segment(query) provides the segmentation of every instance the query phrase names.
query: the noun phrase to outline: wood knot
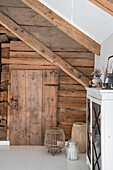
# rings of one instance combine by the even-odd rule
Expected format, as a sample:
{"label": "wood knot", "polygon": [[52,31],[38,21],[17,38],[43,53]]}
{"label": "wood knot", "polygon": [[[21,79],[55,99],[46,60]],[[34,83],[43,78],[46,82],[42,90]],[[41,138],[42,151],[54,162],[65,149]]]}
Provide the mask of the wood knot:
{"label": "wood knot", "polygon": [[18,28],[14,28],[15,32],[17,29]]}
{"label": "wood knot", "polygon": [[51,57],[54,59],[57,57],[54,55]]}
{"label": "wood knot", "polygon": [[45,53],[45,50],[41,50],[42,53]]}
{"label": "wood knot", "polygon": [[78,75],[79,80],[81,77],[81,75]]}

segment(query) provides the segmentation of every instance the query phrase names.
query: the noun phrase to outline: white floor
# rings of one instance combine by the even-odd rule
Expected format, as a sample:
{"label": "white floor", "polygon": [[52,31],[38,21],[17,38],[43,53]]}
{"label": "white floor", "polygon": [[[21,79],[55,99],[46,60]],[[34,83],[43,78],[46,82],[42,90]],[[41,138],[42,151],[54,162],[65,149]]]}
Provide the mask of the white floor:
{"label": "white floor", "polygon": [[87,166],[86,165],[85,158],[85,154],[79,156],[79,160],[75,161],[72,161],[66,160],[65,153],[65,149],[62,153],[58,153],[54,156],[53,156],[49,153],[47,151],[44,147],[36,146],[0,146],[0,170],[89,170]]}

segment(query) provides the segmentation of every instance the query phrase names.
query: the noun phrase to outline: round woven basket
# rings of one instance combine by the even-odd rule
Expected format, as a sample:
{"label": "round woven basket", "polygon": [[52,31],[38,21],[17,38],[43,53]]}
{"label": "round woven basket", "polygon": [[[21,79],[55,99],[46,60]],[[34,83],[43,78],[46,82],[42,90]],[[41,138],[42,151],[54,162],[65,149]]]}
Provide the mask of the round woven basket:
{"label": "round woven basket", "polygon": [[79,153],[85,153],[86,151],[86,123],[78,122],[79,123],[74,123],[72,129],[72,137],[77,143],[79,147]]}
{"label": "round woven basket", "polygon": [[49,128],[46,130],[44,144],[49,151],[55,151],[63,149],[65,146],[65,135],[63,129],[62,129],[58,127],[53,127],[55,128]]}

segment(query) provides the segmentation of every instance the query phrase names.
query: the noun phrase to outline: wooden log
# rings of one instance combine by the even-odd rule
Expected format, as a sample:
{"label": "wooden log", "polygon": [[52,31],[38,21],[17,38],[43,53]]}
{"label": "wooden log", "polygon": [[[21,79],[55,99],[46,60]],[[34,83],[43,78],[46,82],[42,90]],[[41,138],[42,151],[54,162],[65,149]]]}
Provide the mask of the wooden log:
{"label": "wooden log", "polygon": [[10,48],[10,43],[1,43],[1,48]]}
{"label": "wooden log", "polygon": [[7,131],[6,127],[0,127],[0,136],[1,140],[4,139],[2,140],[7,140]]}
{"label": "wooden log", "polygon": [[59,96],[63,96],[64,97],[68,96],[69,98],[69,96],[72,97],[86,97],[86,91],[68,91],[70,90],[67,91],[59,90]]}
{"label": "wooden log", "polygon": [[[2,59],[2,63],[5,64],[24,64],[25,66],[25,64],[29,65],[27,64],[32,65],[53,65],[53,64],[45,59],[43,59],[43,58],[39,56],[40,57],[34,58],[31,57],[30,59],[29,57],[25,58],[21,57],[23,58],[10,58],[9,60],[4,58]],[[75,66],[82,66],[80,65],[84,66],[87,66],[92,67],[94,64],[94,60],[82,59],[84,60],[80,59],[66,59],[62,61],[64,62],[68,62],[70,65]]]}
{"label": "wooden log", "polygon": [[[56,54],[60,56],[64,59],[82,59],[80,60],[85,59],[94,60],[94,56],[93,53],[85,52],[77,52],[79,53],[75,52],[55,52]],[[29,51],[10,51],[10,56],[14,58],[21,58],[24,57],[22,58],[31,57],[36,58],[41,57],[37,52]]]}
{"label": "wooden log", "polygon": [[7,42],[8,40],[8,38],[6,34],[2,34],[1,36],[0,34],[0,43],[3,42]]}
{"label": "wooden log", "polygon": [[[55,37],[55,42],[52,43],[51,42],[52,46],[48,45],[50,46],[49,48],[53,51],[59,51],[57,52],[62,51],[69,51],[69,52],[71,51],[74,52],[72,51],[77,52],[75,51],[89,52],[89,50],[85,48],[81,45],[75,41],[74,44],[71,42],[70,43],[70,48],[68,44],[68,47],[66,42],[65,44],[65,41],[67,42],[68,40],[70,38],[67,38],[67,40],[64,40],[64,39],[63,36],[59,35],[59,36],[58,35],[58,30],[54,36],[55,36],[58,37],[58,45],[55,45],[56,46],[58,47],[54,47],[54,45],[56,42],[56,38]],[[10,50],[15,51],[34,51],[34,50],[24,43],[25,42],[19,41],[11,41],[10,46]],[[61,43],[59,42],[63,42],[64,44],[65,45],[61,45]],[[63,39],[63,41],[59,41],[60,39],[59,38]],[[3,48],[5,45],[6,44],[3,44]],[[47,34],[50,34],[48,31]],[[47,37],[47,35],[45,36]],[[49,38],[45,38],[47,39]]]}
{"label": "wooden log", "polygon": [[9,90],[8,89],[8,82],[7,81],[3,81],[2,83],[1,81],[1,89],[5,91]]}
{"label": "wooden log", "polygon": [[84,120],[82,121],[87,121],[85,120],[86,118],[86,112],[84,111],[78,111],[76,112],[60,112],[60,115],[58,120],[59,124],[62,122],[64,122],[66,124],[69,122],[73,122],[74,124],[74,121],[77,122],[77,120],[81,118],[82,119]]}
{"label": "wooden log", "polygon": [[42,65],[43,66],[39,65],[38,66],[36,65],[18,65],[20,64],[16,65],[17,64],[13,65],[9,65],[11,66],[11,70],[59,70],[59,68],[55,66],[51,66],[53,65],[50,66]]}
{"label": "wooden log", "polygon": [[17,24],[11,19],[2,12],[0,12],[0,23],[10,31],[23,41],[37,52],[49,61],[55,65],[59,67],[65,72],[69,75],[74,79],[80,83],[84,86],[88,86],[89,80],[89,79],[82,74],[78,72],[78,71],[65,61],[63,60],[57,55],[49,49],[43,44],[36,39],[30,34],[27,32]]}
{"label": "wooden log", "polygon": [[[94,71],[94,67],[75,67],[81,72],[82,72],[87,76],[91,77],[91,73]],[[62,71],[60,71],[60,76],[67,76],[67,74],[66,74]]]}
{"label": "wooden log", "polygon": [[9,72],[2,72],[1,75],[1,82],[8,81],[9,79]]}
{"label": "wooden log", "polygon": [[89,37],[87,36],[79,30],[70,24],[65,20],[59,16],[51,10],[45,6],[40,2],[36,0],[20,0],[30,7],[35,11],[37,12],[48,20],[53,24],[56,26],[68,35],[74,39],[87,48],[94,53],[98,55],[100,55],[100,44],[99,44],[93,40]]}
{"label": "wooden log", "polygon": [[0,92],[0,101],[8,101],[8,95],[6,91],[2,92]]}
{"label": "wooden log", "polygon": [[58,103],[58,107],[60,108],[64,108],[76,110],[86,109],[86,104],[81,103],[83,104],[75,103],[60,103],[62,102]]}
{"label": "wooden log", "polygon": [[14,51],[10,51],[10,57],[13,58],[44,58],[41,56],[36,52],[32,52],[26,51],[28,52]]}
{"label": "wooden log", "polygon": [[74,84],[76,85],[70,84],[72,85],[68,84],[60,84],[60,90],[85,90],[83,86],[82,85],[78,85]]}
{"label": "wooden log", "polygon": [[85,104],[86,102],[86,98],[84,97],[85,98],[81,97],[70,97],[66,96],[66,97],[59,96],[58,99],[59,104],[60,102],[64,102],[69,104],[72,103],[81,103]]}
{"label": "wooden log", "polygon": [[2,65],[2,72],[8,72],[9,70],[9,65]]}
{"label": "wooden log", "polygon": [[21,65],[19,64],[24,65],[44,65],[48,66],[49,65],[54,65],[52,64],[48,61],[44,59],[40,59],[28,58],[14,58],[6,59],[2,58],[2,63],[5,64],[17,64]]}
{"label": "wooden log", "polygon": [[6,58],[9,59],[10,57],[10,48],[8,47],[4,47],[6,48],[2,48],[1,51],[1,56],[2,58]]}
{"label": "wooden log", "polygon": [[7,103],[5,101],[4,103],[0,103],[0,111],[1,115],[7,115]]}
{"label": "wooden log", "polygon": [[72,77],[66,76],[60,76],[59,82],[61,83],[59,84],[79,84],[79,83],[71,78]]}

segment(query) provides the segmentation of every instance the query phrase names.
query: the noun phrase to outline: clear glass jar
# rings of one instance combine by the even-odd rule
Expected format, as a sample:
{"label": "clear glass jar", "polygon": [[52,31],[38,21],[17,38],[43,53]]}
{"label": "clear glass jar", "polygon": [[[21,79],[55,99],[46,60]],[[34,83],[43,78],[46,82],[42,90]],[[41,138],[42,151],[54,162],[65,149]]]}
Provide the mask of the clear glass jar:
{"label": "clear glass jar", "polygon": [[66,158],[69,160],[73,160],[71,161],[76,160],[79,158],[79,149],[78,145],[77,145],[75,140],[74,139],[70,139],[72,140],[69,140],[66,146]]}

